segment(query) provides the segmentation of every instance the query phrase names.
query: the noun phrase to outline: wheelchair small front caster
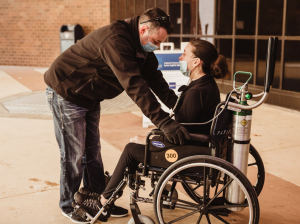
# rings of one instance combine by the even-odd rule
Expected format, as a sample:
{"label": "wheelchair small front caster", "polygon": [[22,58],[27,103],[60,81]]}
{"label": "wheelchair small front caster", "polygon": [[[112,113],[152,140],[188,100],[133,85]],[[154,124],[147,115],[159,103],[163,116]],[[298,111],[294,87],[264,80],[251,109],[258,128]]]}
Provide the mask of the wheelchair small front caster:
{"label": "wheelchair small front caster", "polygon": [[[150,217],[145,215],[139,214],[138,213],[138,217],[141,224],[155,224],[155,221]],[[135,224],[133,217],[128,221],[128,223],[126,224]]]}

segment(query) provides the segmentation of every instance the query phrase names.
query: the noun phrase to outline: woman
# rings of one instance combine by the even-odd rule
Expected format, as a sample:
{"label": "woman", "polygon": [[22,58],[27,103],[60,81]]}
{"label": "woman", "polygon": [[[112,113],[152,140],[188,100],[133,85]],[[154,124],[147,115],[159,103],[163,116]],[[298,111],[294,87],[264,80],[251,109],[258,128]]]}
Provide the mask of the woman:
{"label": "woman", "polygon": [[[207,41],[199,39],[194,39],[186,46],[183,54],[179,57],[180,65],[180,69],[182,73],[190,78],[190,83],[186,86],[181,86],[179,90],[181,94],[177,103],[174,109],[175,116],[175,120],[181,123],[203,123],[212,119],[216,108],[220,101],[220,95],[218,87],[214,79],[220,79],[225,77],[228,73],[228,68],[226,58],[218,53],[214,45]],[[110,181],[101,196],[100,202],[103,205],[112,194],[124,176],[125,167],[128,167],[132,172],[137,167],[139,163],[144,162],[144,157],[145,145],[141,144],[146,141],[140,137],[136,137],[131,141],[136,142],[127,144],[121,156]],[[197,125],[185,126],[189,132],[196,133],[209,134],[210,130],[211,122],[203,125]],[[187,141],[186,144],[189,145],[189,150],[181,150],[183,154],[180,156],[184,157],[197,154],[207,154],[205,151],[201,152],[198,147],[191,147],[191,145],[199,144],[198,142]],[[163,137],[156,137],[154,140],[161,142],[167,147],[169,146],[173,148],[176,146],[170,143]],[[78,194],[76,195],[75,200],[83,201],[82,195]],[[155,146],[150,145],[153,149],[155,152]],[[203,142],[199,145],[203,146]]]}

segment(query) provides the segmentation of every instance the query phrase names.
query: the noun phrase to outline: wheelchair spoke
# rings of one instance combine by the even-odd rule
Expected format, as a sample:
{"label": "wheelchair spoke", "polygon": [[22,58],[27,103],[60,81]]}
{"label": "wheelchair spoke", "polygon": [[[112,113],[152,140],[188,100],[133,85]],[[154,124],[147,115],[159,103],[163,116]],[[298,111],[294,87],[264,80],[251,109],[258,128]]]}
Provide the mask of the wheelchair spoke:
{"label": "wheelchair spoke", "polygon": [[216,195],[218,190],[220,177],[220,172],[219,172],[217,177],[217,181],[215,182],[217,182],[215,191],[215,195]]}
{"label": "wheelchair spoke", "polygon": [[204,214],[206,215],[206,218],[209,224],[211,224],[208,214]]}
{"label": "wheelchair spoke", "polygon": [[180,176],[181,179],[183,184],[184,184],[189,191],[192,195],[195,200],[200,204],[201,203],[199,199],[194,192],[186,182],[182,176]]}
{"label": "wheelchair spoke", "polygon": [[208,202],[207,207],[210,203],[211,205],[211,203],[218,195],[219,197],[219,193],[220,195],[226,187],[234,180],[232,178],[231,180],[227,182],[217,194]]}
{"label": "wheelchair spoke", "polygon": [[229,208],[244,207],[244,208],[249,206],[247,205],[249,204],[235,204],[233,205],[226,205],[216,206],[212,206],[208,208],[209,210],[220,209],[227,208],[225,209]]}
{"label": "wheelchair spoke", "polygon": [[195,210],[199,211],[199,208],[198,207],[194,207],[182,204],[176,203],[175,207],[177,208],[184,209],[192,211],[197,211]]}
{"label": "wheelchair spoke", "polygon": [[174,223],[188,217],[200,211],[194,211],[178,218],[171,221],[166,224],[169,224]]}
{"label": "wheelchair spoke", "polygon": [[201,213],[198,220],[196,224],[199,224],[202,218],[203,214],[204,213]]}
{"label": "wheelchair spoke", "polygon": [[256,164],[258,163],[250,163],[252,164],[248,164],[248,166],[258,165]]}
{"label": "wheelchair spoke", "polygon": [[229,222],[228,222],[213,212],[210,211],[209,213],[214,216],[214,217],[218,219],[224,223],[227,224],[229,224]]}
{"label": "wheelchair spoke", "polygon": [[218,189],[219,183],[216,184],[215,194],[216,196]]}
{"label": "wheelchair spoke", "polygon": [[[204,166],[203,170],[204,178],[203,193],[203,205],[205,205],[206,193],[206,178],[207,180],[206,175],[205,169],[206,170]],[[205,159],[204,162],[205,164]]]}

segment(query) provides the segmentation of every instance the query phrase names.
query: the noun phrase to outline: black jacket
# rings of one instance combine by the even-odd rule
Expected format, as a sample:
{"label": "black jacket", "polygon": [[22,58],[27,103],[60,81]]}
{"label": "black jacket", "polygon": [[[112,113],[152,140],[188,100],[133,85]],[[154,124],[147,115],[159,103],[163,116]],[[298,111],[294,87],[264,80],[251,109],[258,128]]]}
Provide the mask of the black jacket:
{"label": "black jacket", "polygon": [[112,99],[124,91],[124,89],[131,98],[141,109],[144,114],[156,125],[169,115],[162,110],[154,95],[151,90],[156,94],[167,107],[172,108],[175,104],[177,97],[175,93],[171,90],[162,75],[161,71],[157,70],[158,66],[157,58],[153,52],[149,53],[143,52],[140,43],[138,28],[138,17],[124,21],[118,20],[91,33],[65,51],[55,60],[49,69],[44,75],[45,83],[53,89],[66,100],[85,108],[92,109],[94,105],[105,99]]}
{"label": "black jacket", "polygon": [[[181,123],[202,123],[208,121],[213,118],[215,110],[217,106],[220,102],[220,93],[217,85],[214,79],[211,75],[208,74],[196,80],[191,82],[188,86],[181,86],[178,91],[182,92],[177,106],[174,112],[175,114],[175,120]],[[189,132],[194,133],[210,134],[211,121],[210,123],[203,125],[189,126],[185,126]]]}

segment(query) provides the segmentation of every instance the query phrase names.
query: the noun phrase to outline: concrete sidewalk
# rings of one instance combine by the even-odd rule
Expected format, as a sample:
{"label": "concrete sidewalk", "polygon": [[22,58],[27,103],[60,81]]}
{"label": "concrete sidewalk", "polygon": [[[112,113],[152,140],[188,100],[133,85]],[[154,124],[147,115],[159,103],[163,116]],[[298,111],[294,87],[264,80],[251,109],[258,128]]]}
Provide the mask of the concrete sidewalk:
{"label": "concrete sidewalk", "polygon": [[[43,68],[0,66],[0,175],[3,179],[0,183],[0,207],[1,223],[73,223],[68,219],[62,216],[58,207],[59,187],[59,151],[54,134],[51,116],[44,114],[9,113],[3,105],[14,105],[15,100],[19,100],[39,93],[44,94],[45,85],[43,81]],[[300,156],[300,144],[299,140],[300,124],[300,112],[292,111],[267,105],[263,105],[253,111],[253,118],[251,142],[259,152],[264,162],[266,173],[266,180],[264,188],[259,198],[261,214],[260,223],[299,223],[300,217],[300,210],[297,206],[300,202],[300,164],[298,160]],[[152,129],[143,129],[141,114],[137,107],[128,103],[122,108],[118,108],[118,104],[107,101],[105,114],[102,114],[100,123],[102,152],[105,170],[112,172],[124,147],[130,138],[138,134],[144,135]],[[124,195],[116,204],[129,208],[128,191],[126,187]],[[151,204],[140,204],[141,212],[154,217]],[[131,216],[118,219],[111,218],[108,223],[127,223]],[[125,97],[119,100],[125,101]]]}

